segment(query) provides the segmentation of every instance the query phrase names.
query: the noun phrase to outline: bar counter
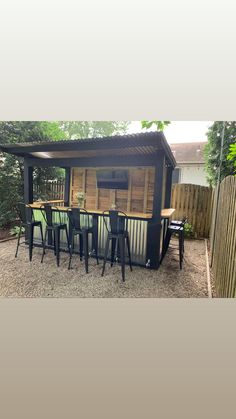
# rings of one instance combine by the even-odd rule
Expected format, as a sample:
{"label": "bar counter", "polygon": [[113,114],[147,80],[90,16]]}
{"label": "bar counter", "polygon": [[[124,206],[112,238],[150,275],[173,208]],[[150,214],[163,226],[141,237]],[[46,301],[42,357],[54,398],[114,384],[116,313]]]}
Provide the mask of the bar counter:
{"label": "bar counter", "polygon": [[[128,218],[140,220],[148,220],[152,219],[152,214],[133,212],[125,212]],[[57,203],[61,204],[60,203],[64,201],[44,201],[37,202],[37,201],[29,205],[32,209],[40,209],[43,205],[47,203],[52,205]],[[167,219],[171,218],[175,210],[176,209],[170,208],[163,208],[161,212],[161,217]],[[87,213],[90,215],[97,215],[101,216],[103,215],[103,211],[102,210],[94,209],[86,209]],[[59,205],[59,206],[55,205],[54,207],[56,211],[66,212],[70,209],[68,208],[74,208],[72,207]]]}
{"label": "bar counter", "polygon": [[[143,266],[147,266],[148,262],[147,253],[147,243],[148,225],[153,219],[152,214],[148,214],[133,212],[126,212],[128,223],[128,228],[130,236],[132,263]],[[98,254],[100,258],[103,258],[107,234],[105,227],[103,210],[87,209],[86,210],[89,215],[91,224],[98,238]],[[72,207],[64,206],[64,201],[54,201],[40,202],[38,201],[28,205],[34,210],[35,219],[42,221],[44,227],[45,222],[43,218],[41,210],[44,204],[48,203],[52,205],[55,211],[55,222],[59,222],[59,212],[61,215],[62,221],[68,223],[67,210]],[[161,223],[164,234],[164,232],[171,216],[172,216],[175,210],[171,208],[166,208],[161,211],[162,222]],[[62,234],[61,239],[62,248],[66,246],[66,239],[65,234]],[[89,247],[93,255],[94,243],[90,239]],[[162,241],[164,237],[162,234]],[[82,211],[81,214],[83,216]]]}

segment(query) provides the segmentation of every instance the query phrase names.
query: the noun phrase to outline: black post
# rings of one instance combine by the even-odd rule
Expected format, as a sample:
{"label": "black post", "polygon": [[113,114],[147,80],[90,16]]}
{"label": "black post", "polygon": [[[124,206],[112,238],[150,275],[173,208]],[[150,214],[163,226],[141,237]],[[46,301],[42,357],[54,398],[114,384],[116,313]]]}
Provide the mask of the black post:
{"label": "black post", "polygon": [[25,158],[24,163],[24,198],[25,204],[29,204],[33,203],[33,167],[29,166],[27,161]]}
{"label": "black post", "polygon": [[93,222],[92,227],[93,225],[92,243],[92,252],[93,250],[95,251],[95,255],[98,256],[98,225],[99,221],[98,216],[99,215],[95,214],[91,217],[93,217]]}
{"label": "black post", "polygon": [[164,152],[158,152],[156,159],[154,187],[153,213],[153,218],[148,222],[147,241],[147,254],[146,256],[149,267],[154,269],[158,269],[160,262],[160,250],[161,228],[161,220],[162,198],[163,179],[164,161]]}
{"label": "black post", "polygon": [[172,186],[172,177],[173,169],[172,167],[168,167],[167,170],[166,185],[165,202],[164,204],[165,208],[170,208],[171,204],[171,200]]}
{"label": "black post", "polygon": [[68,166],[66,169],[65,167],[65,179],[64,196],[64,204],[65,206],[69,206],[70,204],[70,184],[71,174],[71,170]]}
{"label": "black post", "polygon": [[[29,204],[33,203],[33,167],[29,166],[27,161],[28,160],[24,159],[24,200],[25,204]],[[28,228],[26,228],[25,233],[25,239],[28,244],[29,240],[32,241],[32,238],[30,232]],[[29,248],[32,253],[32,242],[31,245],[29,244]],[[28,209],[29,212],[32,213],[32,209]],[[30,259],[32,258],[32,254],[30,254]]]}

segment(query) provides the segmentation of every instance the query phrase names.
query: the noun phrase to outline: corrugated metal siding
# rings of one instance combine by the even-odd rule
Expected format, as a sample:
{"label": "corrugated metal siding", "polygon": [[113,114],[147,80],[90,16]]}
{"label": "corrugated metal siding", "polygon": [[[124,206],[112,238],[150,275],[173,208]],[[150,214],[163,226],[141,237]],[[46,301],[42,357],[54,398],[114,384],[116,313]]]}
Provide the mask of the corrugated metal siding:
{"label": "corrugated metal siding", "polygon": [[[142,220],[128,219],[128,230],[130,235],[131,257],[133,262],[141,265],[145,266],[146,262],[147,233],[147,228],[148,222]],[[102,216],[98,216],[98,255],[103,258],[107,234],[104,221]],[[43,229],[45,228],[45,223],[42,215],[40,210],[34,210],[34,215],[36,220],[42,221]],[[66,247],[66,235],[63,230],[61,233],[61,242],[62,248]],[[68,224],[68,217],[66,213],[61,212],[61,222]],[[40,240],[40,234],[39,229],[35,228],[35,239]],[[89,251],[93,250],[92,249],[92,244],[91,235],[89,235]],[[55,212],[54,217],[55,222],[59,222],[59,214]],[[78,237],[75,241],[75,246],[79,245],[78,244]],[[92,216],[90,216],[90,222],[92,226]]]}

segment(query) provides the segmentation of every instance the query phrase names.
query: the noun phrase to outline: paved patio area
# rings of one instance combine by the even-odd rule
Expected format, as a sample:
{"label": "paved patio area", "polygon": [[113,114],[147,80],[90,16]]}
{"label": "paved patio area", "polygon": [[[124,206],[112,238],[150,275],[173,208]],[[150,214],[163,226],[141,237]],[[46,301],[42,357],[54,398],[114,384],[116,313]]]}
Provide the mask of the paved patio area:
{"label": "paved patio area", "polygon": [[16,240],[0,243],[0,297],[100,297],[104,298],[117,297],[121,298],[136,297],[161,297],[166,298],[170,297],[185,298],[207,297],[205,249],[204,241],[198,240],[186,240],[185,247],[185,258],[182,271],[179,270],[178,258],[176,250],[170,250],[158,271],[138,267],[134,265],[133,272],[126,268],[126,282],[122,284],[119,264],[112,267],[107,263],[105,275],[101,278],[101,271],[102,261],[97,267],[95,259],[89,259],[89,274],[85,274],[83,264],[76,254],[73,259],[73,269],[68,272],[68,254],[61,252],[61,267],[57,268],[53,252],[48,250],[43,264],[40,263],[42,249],[34,248],[33,260],[30,264],[28,257],[28,251],[24,246],[20,246],[18,258],[14,258]]}

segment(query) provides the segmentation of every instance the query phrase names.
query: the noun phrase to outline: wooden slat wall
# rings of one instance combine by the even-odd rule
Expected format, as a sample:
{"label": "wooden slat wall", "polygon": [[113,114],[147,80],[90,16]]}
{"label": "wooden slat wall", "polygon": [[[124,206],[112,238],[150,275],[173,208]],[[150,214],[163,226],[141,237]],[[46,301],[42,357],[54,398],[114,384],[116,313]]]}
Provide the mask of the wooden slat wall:
{"label": "wooden slat wall", "polygon": [[96,169],[90,168],[85,169],[73,168],[71,176],[71,205],[78,205],[78,200],[77,196],[78,192],[82,191],[86,193],[86,197],[85,208],[104,210],[111,208],[112,204],[115,204],[117,209],[124,211],[129,211],[145,213],[152,213],[153,203],[154,181],[154,168],[152,167],[145,168],[139,167],[132,168],[126,168],[129,172],[129,186],[128,190],[115,190],[96,188]]}
{"label": "wooden slat wall", "polygon": [[190,184],[175,184],[172,188],[172,194],[171,207],[176,209],[173,218],[178,220],[184,218],[182,217],[187,217],[189,223],[193,226],[196,238],[209,237],[209,233],[211,216],[212,194],[212,189],[208,187]]}
{"label": "wooden slat wall", "polygon": [[232,298],[236,297],[236,176],[229,176],[221,182],[219,192],[219,199],[217,204],[217,191],[215,191],[215,197],[213,207],[213,213],[211,231],[211,238],[210,242],[211,248],[211,252],[212,270],[214,278],[216,296],[221,298],[225,297]]}

